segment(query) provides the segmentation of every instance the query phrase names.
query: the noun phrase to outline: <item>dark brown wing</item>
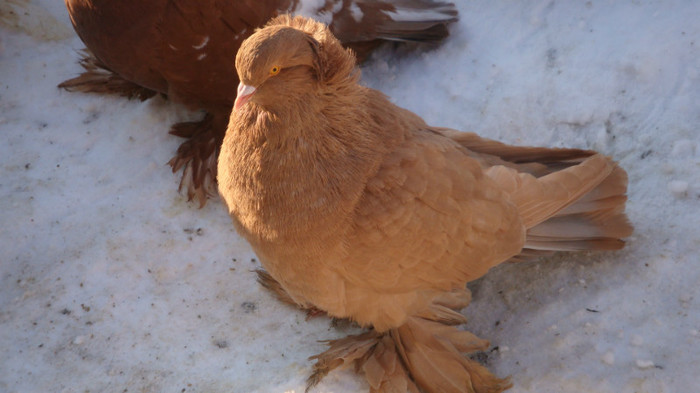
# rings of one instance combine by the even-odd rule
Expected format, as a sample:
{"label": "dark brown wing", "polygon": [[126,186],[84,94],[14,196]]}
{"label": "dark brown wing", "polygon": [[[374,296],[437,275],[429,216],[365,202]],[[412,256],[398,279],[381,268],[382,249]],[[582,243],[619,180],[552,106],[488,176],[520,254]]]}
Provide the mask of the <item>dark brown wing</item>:
{"label": "dark brown wing", "polygon": [[210,108],[224,105],[229,111],[235,98],[238,79],[235,68],[235,57],[241,42],[251,34],[255,28],[263,25],[267,20],[290,7],[290,0],[257,1],[253,0],[235,1],[213,0],[170,0],[164,8],[162,18],[158,25],[159,37],[156,65],[168,82],[168,95],[178,101],[182,101],[198,107]]}
{"label": "dark brown wing", "polygon": [[167,84],[161,73],[154,68],[153,59],[159,34],[155,27],[162,14],[167,1],[163,0],[142,1],[136,0],[113,1],[103,0],[65,0],[73,26],[81,39],[98,60],[110,70],[127,80],[154,91],[163,92],[167,91]]}

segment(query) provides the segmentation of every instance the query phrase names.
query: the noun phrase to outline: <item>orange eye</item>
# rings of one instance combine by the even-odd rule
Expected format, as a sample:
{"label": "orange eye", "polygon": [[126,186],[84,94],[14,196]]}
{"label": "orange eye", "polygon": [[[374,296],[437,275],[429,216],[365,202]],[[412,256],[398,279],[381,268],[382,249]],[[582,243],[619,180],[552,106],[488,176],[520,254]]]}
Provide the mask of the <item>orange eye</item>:
{"label": "orange eye", "polygon": [[274,66],[270,69],[269,74],[272,76],[276,75],[281,71],[281,67],[279,66]]}

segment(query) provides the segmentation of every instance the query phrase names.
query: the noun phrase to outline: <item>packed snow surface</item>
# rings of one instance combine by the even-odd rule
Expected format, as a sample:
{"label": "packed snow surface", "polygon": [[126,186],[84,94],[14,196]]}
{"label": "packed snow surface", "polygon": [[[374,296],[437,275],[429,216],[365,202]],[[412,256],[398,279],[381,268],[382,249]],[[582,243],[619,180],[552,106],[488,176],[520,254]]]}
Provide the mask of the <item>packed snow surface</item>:
{"label": "packed snow surface", "polygon": [[[319,341],[358,332],[357,328],[333,325],[324,316],[307,321],[304,314],[279,303],[255,282],[256,256],[234,230],[222,202],[214,200],[200,210],[176,192],[180,174],[173,175],[166,164],[182,141],[166,132],[170,124],[199,116],[158,97],[144,102],[59,91],[56,85],[80,72],[77,52],[83,45],[72,30],[63,2],[52,0],[9,0],[0,5],[0,353],[0,392],[302,392],[311,364],[307,358],[326,349]],[[472,131],[513,144],[596,149],[616,159],[629,173],[628,214],[636,229],[624,250],[610,253],[561,255],[534,263],[502,265],[470,285],[475,300],[464,312],[470,322],[464,327],[491,341],[492,349],[478,356],[497,376],[512,376],[513,392],[668,392],[695,392],[700,384],[700,125],[700,2],[693,0],[492,1],[459,1],[460,18],[441,47],[413,50],[382,48],[363,67],[364,84],[385,92],[396,103],[417,112],[431,124]],[[367,392],[368,386],[350,370],[332,373],[314,392]]]}

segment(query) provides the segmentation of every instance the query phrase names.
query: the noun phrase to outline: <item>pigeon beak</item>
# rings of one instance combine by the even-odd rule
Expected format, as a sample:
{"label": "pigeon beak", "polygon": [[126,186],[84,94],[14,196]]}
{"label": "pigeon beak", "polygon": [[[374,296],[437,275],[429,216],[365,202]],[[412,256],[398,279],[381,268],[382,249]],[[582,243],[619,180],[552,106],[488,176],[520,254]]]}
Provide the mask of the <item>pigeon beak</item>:
{"label": "pigeon beak", "polygon": [[234,106],[234,110],[238,110],[241,107],[247,102],[249,101],[252,96],[256,91],[255,87],[243,84],[241,81],[238,86],[237,92],[237,96],[235,100]]}

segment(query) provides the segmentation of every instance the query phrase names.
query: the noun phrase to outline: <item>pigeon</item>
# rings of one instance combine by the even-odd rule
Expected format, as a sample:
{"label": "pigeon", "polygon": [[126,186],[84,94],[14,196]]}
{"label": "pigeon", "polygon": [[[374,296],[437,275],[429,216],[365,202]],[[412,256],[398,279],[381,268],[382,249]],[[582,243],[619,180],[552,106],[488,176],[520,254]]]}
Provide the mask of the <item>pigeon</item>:
{"label": "pigeon", "polygon": [[65,0],[74,29],[88,49],[80,61],[86,72],[58,86],[71,91],[110,93],[145,100],[159,93],[194,110],[202,110],[206,113],[201,121],[179,123],[172,126],[170,133],[187,139],[169,162],[174,172],[184,170],[179,189],[187,191],[188,200],[197,200],[202,207],[209,197],[216,195],[216,161],[234,99],[238,81],[234,68],[235,55],[241,42],[269,19],[281,13],[292,12],[310,15],[330,23],[331,28],[344,44],[364,57],[382,41],[392,41],[436,43],[448,35],[447,25],[457,20],[457,11],[454,4],[433,0],[327,0],[323,1],[277,0],[186,1],[182,0]]}
{"label": "pigeon", "polygon": [[392,103],[383,93],[360,84],[360,73],[353,53],[345,49],[325,24],[299,16],[280,15],[243,42],[235,60],[240,83],[218,161],[218,187],[237,232],[249,242],[282,296],[302,308],[319,310],[335,318],[350,319],[369,331],[330,342],[330,348],[317,356],[309,387],[338,366],[353,366],[365,376],[372,392],[500,392],[511,386],[509,378],[499,378],[463,354],[486,349],[489,342],[456,327],[467,320],[458,312],[472,300],[466,284],[485,275],[491,268],[505,262],[521,262],[562,251],[622,249],[633,229],[625,214],[627,173],[609,157],[591,150],[511,146],[470,133],[430,126],[417,115]]}

